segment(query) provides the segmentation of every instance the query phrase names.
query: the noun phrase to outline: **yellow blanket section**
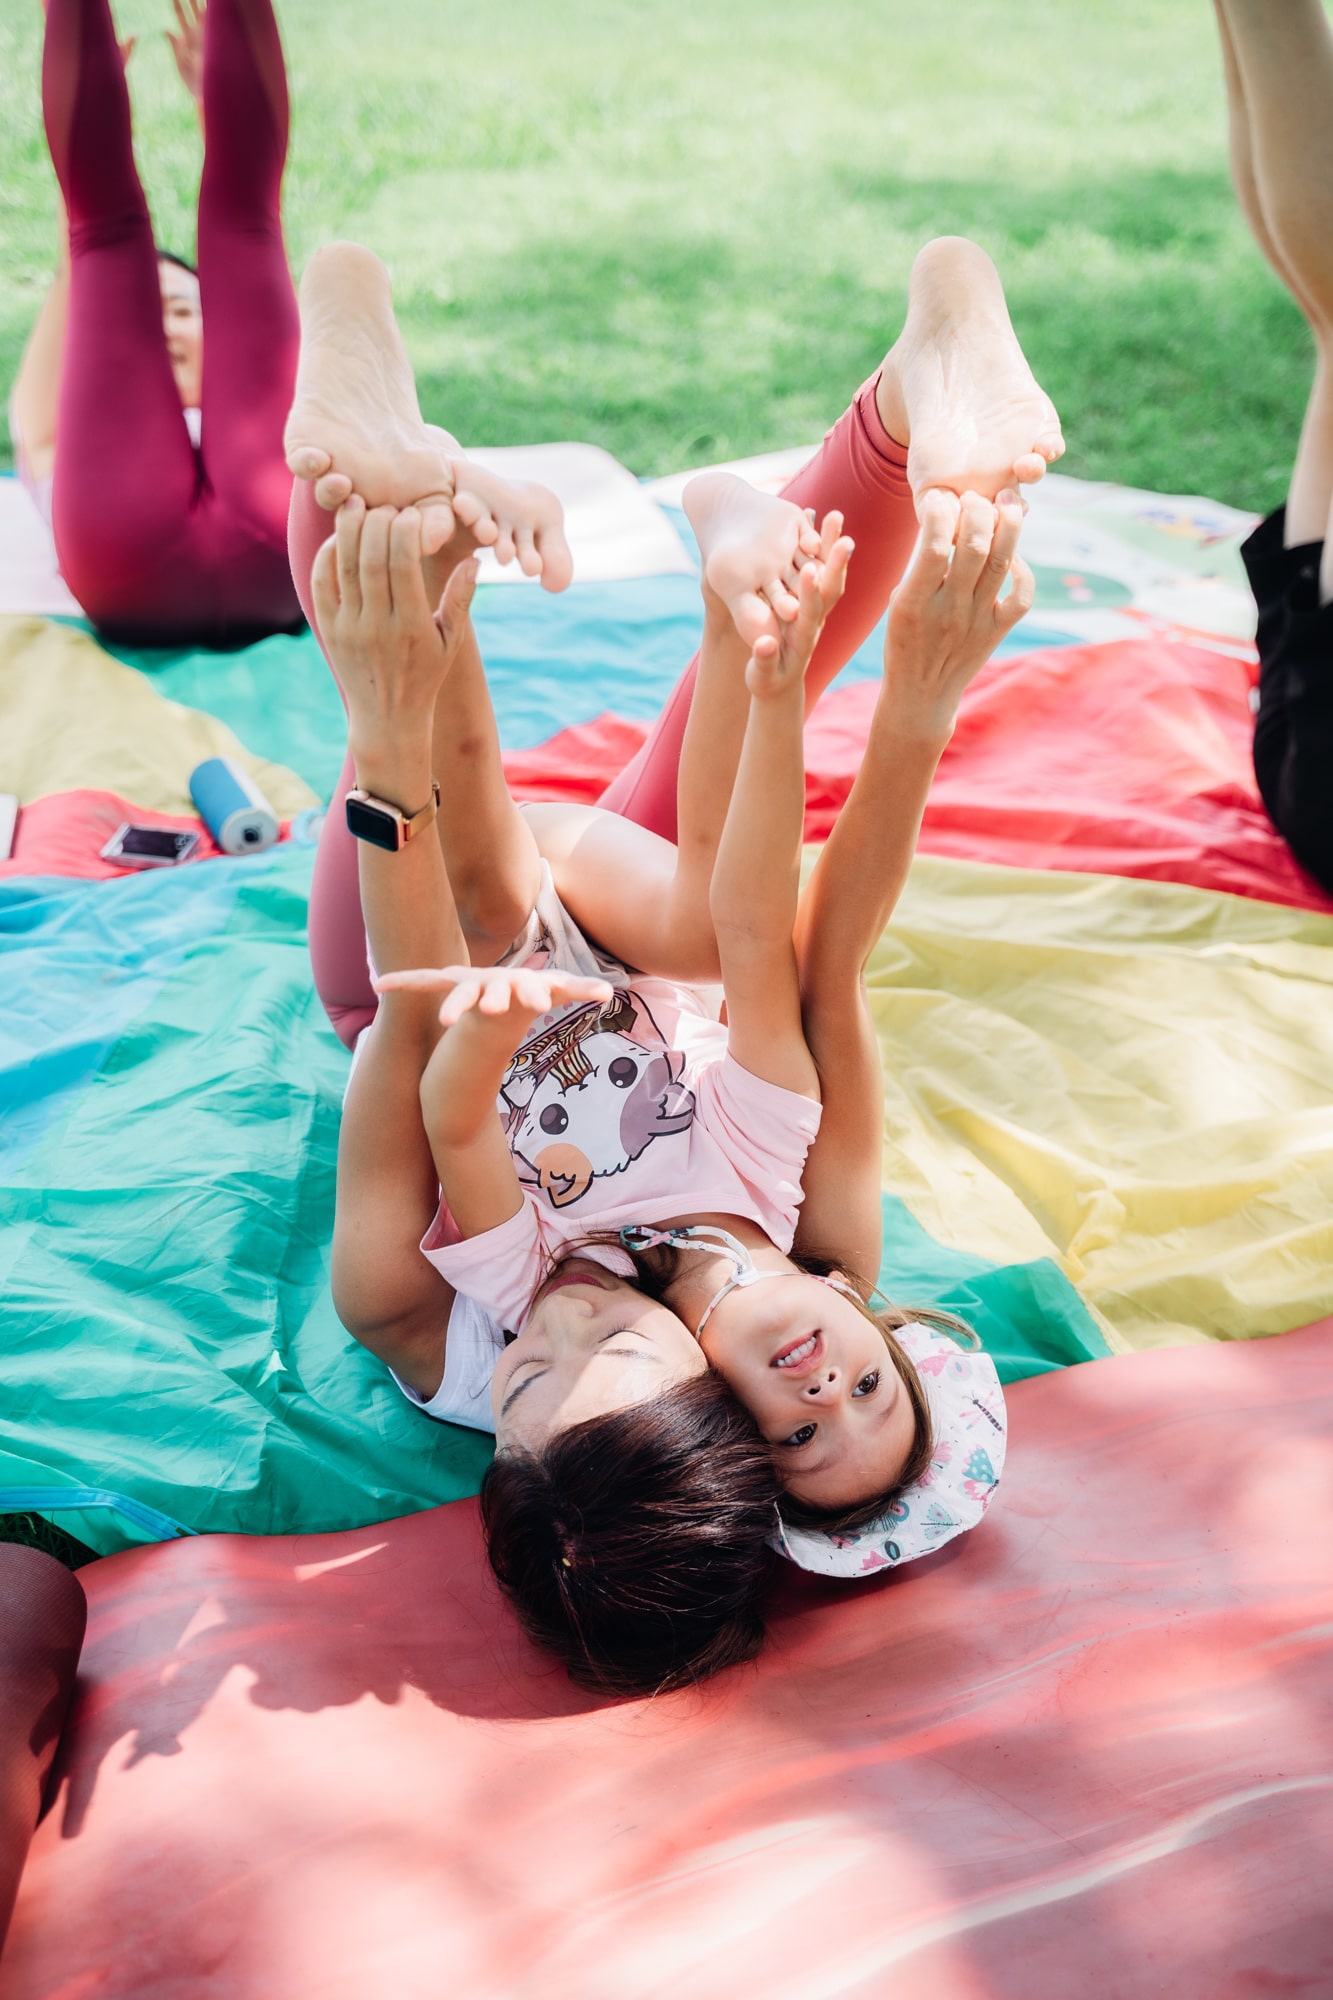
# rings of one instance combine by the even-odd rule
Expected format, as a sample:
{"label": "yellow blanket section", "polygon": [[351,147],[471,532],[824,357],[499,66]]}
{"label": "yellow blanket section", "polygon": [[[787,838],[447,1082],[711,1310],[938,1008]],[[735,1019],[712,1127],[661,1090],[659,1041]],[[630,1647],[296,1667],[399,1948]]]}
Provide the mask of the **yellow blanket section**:
{"label": "yellow blanket section", "polygon": [[939,1242],[1007,1263],[1049,1255],[1080,1290],[1113,1346],[1123,1349],[1277,1333],[1333,1313],[1333,919],[1191,888],[1126,878],[1029,872],[919,857],[895,919],[872,960],[869,979],[886,1080],[885,1184]]}
{"label": "yellow blanket section", "polygon": [[197,764],[213,756],[231,756],[252,775],[281,818],[319,803],[312,789],[291,769],[253,756],[223,723],[204,713],[163,698],[144,674],[115,660],[84,632],[34,617],[0,616],[0,789],[16,792],[22,804],[54,793],[86,788],[110,791],[142,807],[166,813],[193,813],[187,779]]}

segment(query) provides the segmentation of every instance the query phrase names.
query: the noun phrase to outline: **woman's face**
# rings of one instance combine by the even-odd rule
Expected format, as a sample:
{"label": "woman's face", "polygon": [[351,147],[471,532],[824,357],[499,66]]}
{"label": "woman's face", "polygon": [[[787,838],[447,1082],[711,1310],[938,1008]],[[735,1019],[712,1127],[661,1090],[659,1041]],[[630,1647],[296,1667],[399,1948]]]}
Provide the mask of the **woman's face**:
{"label": "woman's face", "polygon": [[708,1360],[751,1413],[771,1448],[780,1482],[789,1493],[813,1505],[834,1508],[857,1505],[893,1488],[916,1440],[915,1411],[879,1328],[847,1297],[815,1277],[802,1274],[733,1291],[722,1300],[706,1323],[701,1344]]}
{"label": "woman's face", "polygon": [[160,260],[158,264],[164,332],[173,373],[182,407],[198,407],[201,401],[203,340],[199,282],[195,275],[168,261]]}
{"label": "woman's face", "polygon": [[540,1288],[521,1334],[505,1350],[494,1371],[491,1391],[498,1449],[536,1445],[547,1435],[596,1416],[621,1410],[706,1371],[707,1363],[697,1341],[677,1316],[592,1260],[571,1256]]}

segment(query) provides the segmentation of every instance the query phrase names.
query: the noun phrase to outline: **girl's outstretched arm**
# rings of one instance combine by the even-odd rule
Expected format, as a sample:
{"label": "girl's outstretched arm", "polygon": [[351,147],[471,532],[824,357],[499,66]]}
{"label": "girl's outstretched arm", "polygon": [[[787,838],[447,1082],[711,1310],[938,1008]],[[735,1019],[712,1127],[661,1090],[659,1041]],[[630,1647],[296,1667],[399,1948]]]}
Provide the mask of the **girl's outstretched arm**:
{"label": "girl's outstretched arm", "polygon": [[609,982],[550,970],[456,965],[391,973],[376,982],[383,996],[428,1005],[444,1032],[419,1082],[420,1110],[441,1192],[462,1238],[478,1236],[509,1221],[522,1207],[523,1192],[497,1108],[497,1100],[511,1060],[536,1021],[553,1009],[580,1002],[610,1000],[613,990]]}
{"label": "girl's outstretched arm", "polygon": [[803,721],[805,671],[827,614],[841,595],[852,544],[840,535],[841,517],[831,515],[824,525],[822,554],[800,570],[797,619],[756,640],[746,675],[751,700],[740,761],[713,872],[710,899],[727,1006],[729,1051],[744,1068],[765,1080],[802,1095],[818,1097],[818,1078],[801,1030],[800,1001],[792,933],[797,906],[804,811]]}
{"label": "girl's outstretched arm", "polygon": [[896,905],[910,867],[931,782],[953,730],[961,695],[999,642],[1031,606],[1034,579],[1016,552],[1023,510],[1017,493],[1001,493],[997,507],[979,497],[935,491],[923,500],[921,536],[913,562],[891,601],[882,685],[860,771],[800,899],[796,935],[805,1034],[820,1075],[823,1108],[820,1132],[807,1160],[796,1243],[798,1250],[833,1258],[872,1284],[880,1263],[883,1084],[879,1047],[863,984],[864,968]]}

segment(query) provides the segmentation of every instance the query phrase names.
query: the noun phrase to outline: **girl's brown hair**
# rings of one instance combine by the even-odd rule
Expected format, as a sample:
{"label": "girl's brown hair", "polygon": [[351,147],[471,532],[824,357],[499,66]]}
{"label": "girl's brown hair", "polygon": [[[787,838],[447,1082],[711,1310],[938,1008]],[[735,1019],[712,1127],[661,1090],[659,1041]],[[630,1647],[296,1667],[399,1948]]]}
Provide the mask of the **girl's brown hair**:
{"label": "girl's brown hair", "polygon": [[775,1569],[768,1543],[776,1525],[778,1485],[768,1448],[748,1412],[711,1370],[631,1407],[557,1431],[536,1448],[498,1453],[482,1481],[481,1509],[491,1567],[531,1638],[563,1659],[572,1680],[600,1692],[633,1696],[681,1687],[754,1655],[764,1637],[760,1601]]}
{"label": "girl's brown hair", "polygon": [[[824,1529],[834,1534],[862,1527],[880,1518],[903,1491],[921,1478],[931,1461],[935,1444],[930,1410],[920,1373],[896,1337],[897,1330],[910,1323],[925,1323],[972,1347],[980,1344],[974,1331],[952,1314],[933,1308],[903,1308],[887,1302],[875,1310],[868,1301],[876,1289],[835,1259],[792,1252],[788,1260],[811,1276],[840,1279],[839,1288],[879,1331],[911,1403],[915,1419],[913,1446],[892,1487],[853,1506],[819,1507],[779,1489],[777,1509],[783,1521],[793,1526]],[[635,1266],[639,1288],[662,1303],[679,1270],[682,1252],[668,1244],[645,1251],[627,1251]],[[617,1235],[591,1235],[583,1241],[624,1248]],[[564,1254],[575,1254],[579,1245],[569,1245]]]}

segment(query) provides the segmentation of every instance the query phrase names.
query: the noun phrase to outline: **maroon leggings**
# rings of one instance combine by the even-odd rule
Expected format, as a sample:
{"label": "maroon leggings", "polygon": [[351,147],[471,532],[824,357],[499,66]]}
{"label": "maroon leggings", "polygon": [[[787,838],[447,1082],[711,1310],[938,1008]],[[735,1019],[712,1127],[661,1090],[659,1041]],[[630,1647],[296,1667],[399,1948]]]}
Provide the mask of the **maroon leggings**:
{"label": "maroon leggings", "polygon": [[107,0],[48,0],[42,98],[48,142],[68,213],[71,268],[70,301],[57,427],[52,520],[62,571],[85,612],[107,636],[145,644],[235,644],[296,625],[300,614],[287,560],[286,523],[290,486],[281,439],[295,379],[300,327],[280,223],[280,187],[287,143],[288,107],[281,47],[269,0],[208,0],[203,75],[206,144],[198,213],[198,254],[204,334],[201,452],[190,442],[165,343],[156,252],[149,214],[134,164],[128,93]]}
{"label": "maroon leggings", "polygon": [[[843,598],[827,622],[807,676],[807,707],[811,706],[872,631],[910,557],[918,528],[906,474],[906,452],[886,434],[875,403],[875,377],[865,384],[809,462],[783,490],[783,497],[814,510],[817,519],[837,507],[856,545]],[[370,982],[359,894],[356,841],[346,828],[341,800],[355,780],[349,757],[324,826],[313,877],[309,917],[310,950],[316,987],[336,1032],[350,1046],[375,1013],[376,997]],[[695,655],[641,750],[603,795],[600,804],[673,840],[676,833],[676,786],[682,740],[697,667]],[[290,529],[291,566],[306,614],[311,615],[309,580],[315,552],[331,531],[331,518],[316,507],[310,483],[297,481],[293,495]]]}

